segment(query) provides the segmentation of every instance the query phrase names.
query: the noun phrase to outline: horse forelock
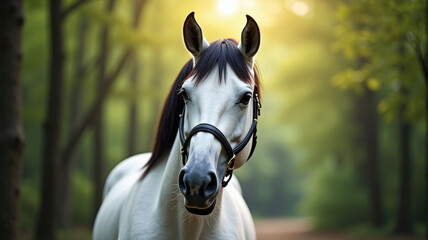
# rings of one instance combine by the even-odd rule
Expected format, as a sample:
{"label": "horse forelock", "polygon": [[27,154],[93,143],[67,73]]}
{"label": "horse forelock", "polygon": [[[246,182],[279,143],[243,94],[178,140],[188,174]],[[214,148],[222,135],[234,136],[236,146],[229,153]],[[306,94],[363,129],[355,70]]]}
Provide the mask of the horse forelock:
{"label": "horse forelock", "polygon": [[[193,76],[195,81],[195,86],[207,78],[208,75],[213,71],[215,67],[218,67],[218,79],[220,83],[226,80],[227,69],[227,65],[229,65],[240,80],[246,83],[251,83],[253,79],[252,73],[248,67],[247,63],[238,47],[238,42],[234,39],[229,38],[227,39],[217,40],[211,43],[207,49],[205,49],[201,56],[198,60],[195,66],[189,76]],[[255,78],[257,77],[257,81],[254,79],[256,85],[259,85],[257,74],[255,70]]]}

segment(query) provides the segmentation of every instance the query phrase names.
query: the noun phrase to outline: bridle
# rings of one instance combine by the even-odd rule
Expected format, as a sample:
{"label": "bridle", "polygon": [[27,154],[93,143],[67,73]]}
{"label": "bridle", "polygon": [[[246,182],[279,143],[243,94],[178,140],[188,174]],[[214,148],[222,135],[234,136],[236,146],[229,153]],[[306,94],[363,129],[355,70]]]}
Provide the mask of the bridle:
{"label": "bridle", "polygon": [[233,149],[227,139],[224,135],[218,128],[213,125],[206,123],[202,123],[197,125],[191,129],[186,138],[184,131],[184,122],[183,120],[185,112],[185,106],[182,112],[179,116],[179,129],[180,139],[182,146],[181,152],[183,164],[184,166],[186,163],[186,158],[188,157],[187,148],[188,145],[192,136],[199,132],[204,132],[211,133],[220,142],[224,149],[226,153],[229,160],[227,165],[227,169],[223,178],[222,182],[222,186],[226,187],[232,176],[233,171],[235,162],[235,157],[248,143],[252,136],[253,139],[251,150],[249,156],[246,161],[248,161],[252,155],[255,149],[257,142],[257,130],[258,116],[260,116],[261,103],[260,103],[257,86],[255,85],[253,95],[253,121],[251,126],[247,134],[241,142]]}

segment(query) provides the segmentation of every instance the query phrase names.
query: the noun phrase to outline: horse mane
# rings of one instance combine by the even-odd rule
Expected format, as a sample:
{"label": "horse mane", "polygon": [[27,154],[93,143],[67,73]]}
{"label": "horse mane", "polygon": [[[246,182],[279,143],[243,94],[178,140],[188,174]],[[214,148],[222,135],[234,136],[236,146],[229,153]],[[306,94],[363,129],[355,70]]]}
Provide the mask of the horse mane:
{"label": "horse mane", "polygon": [[191,59],[185,64],[177,76],[173,84],[165,101],[160,117],[158,124],[156,136],[153,143],[152,150],[152,154],[148,162],[144,166],[145,170],[141,178],[144,178],[162,155],[171,148],[175,138],[178,129],[179,115],[184,107],[184,101],[180,95],[178,94],[182,84],[183,80],[185,80],[191,72],[193,68],[193,60]]}
{"label": "horse mane", "polygon": [[253,78],[245,60],[239,49],[237,48],[238,42],[233,39],[224,39],[212,42],[199,59],[194,68],[192,59],[187,62],[177,76],[165,101],[161,115],[158,124],[156,136],[153,143],[152,154],[149,160],[144,166],[145,170],[141,178],[142,179],[146,176],[160,158],[171,149],[175,139],[178,130],[179,116],[183,109],[185,104],[179,93],[182,83],[191,76],[195,76],[195,86],[203,81],[217,65],[219,69],[219,82],[225,81],[225,78],[227,70],[226,66],[229,65],[240,80],[250,84],[252,80],[258,88],[258,94],[261,99],[260,89],[261,89],[258,70],[254,64],[254,78]]}

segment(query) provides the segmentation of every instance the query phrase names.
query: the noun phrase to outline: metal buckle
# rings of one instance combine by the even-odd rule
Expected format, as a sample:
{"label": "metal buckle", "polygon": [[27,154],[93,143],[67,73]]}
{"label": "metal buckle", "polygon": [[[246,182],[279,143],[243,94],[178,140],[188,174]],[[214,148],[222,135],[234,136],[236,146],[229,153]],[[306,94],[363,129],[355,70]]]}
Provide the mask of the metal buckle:
{"label": "metal buckle", "polygon": [[259,117],[260,115],[260,110],[262,107],[258,94],[256,92],[255,97],[255,98],[257,106],[257,113]]}
{"label": "metal buckle", "polygon": [[182,148],[180,154],[181,152],[182,159],[182,163],[184,167],[186,163],[186,153],[184,148]]}
{"label": "metal buckle", "polygon": [[234,168],[234,167],[235,153],[229,161],[227,167],[228,170],[233,170]]}
{"label": "metal buckle", "polygon": [[[232,173],[231,171],[229,174],[225,173],[227,174],[223,177],[222,182],[222,187],[226,187],[228,184],[228,183],[231,179],[233,174]],[[227,180],[224,179],[227,178]]]}

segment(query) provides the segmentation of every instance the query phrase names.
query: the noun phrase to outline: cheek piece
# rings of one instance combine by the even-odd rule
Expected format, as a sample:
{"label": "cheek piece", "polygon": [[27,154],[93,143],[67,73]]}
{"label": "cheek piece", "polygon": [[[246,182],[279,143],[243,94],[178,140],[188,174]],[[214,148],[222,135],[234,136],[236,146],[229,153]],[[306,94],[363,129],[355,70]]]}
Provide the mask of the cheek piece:
{"label": "cheek piece", "polygon": [[226,153],[229,160],[227,166],[222,182],[222,186],[226,187],[232,176],[235,161],[235,157],[248,143],[252,136],[253,139],[251,150],[249,156],[246,161],[248,161],[252,155],[255,149],[257,142],[257,129],[258,117],[260,114],[261,105],[258,94],[258,89],[255,85],[253,95],[253,121],[250,129],[243,140],[233,149],[227,139],[224,135],[218,128],[213,125],[206,123],[202,123],[197,125],[191,129],[186,138],[184,131],[184,122],[183,120],[185,112],[185,106],[182,112],[179,116],[179,131],[180,139],[182,147],[181,152],[183,164],[184,166],[186,163],[186,158],[188,157],[187,148],[189,144],[191,137],[198,132],[204,132],[211,133],[221,144]]}

